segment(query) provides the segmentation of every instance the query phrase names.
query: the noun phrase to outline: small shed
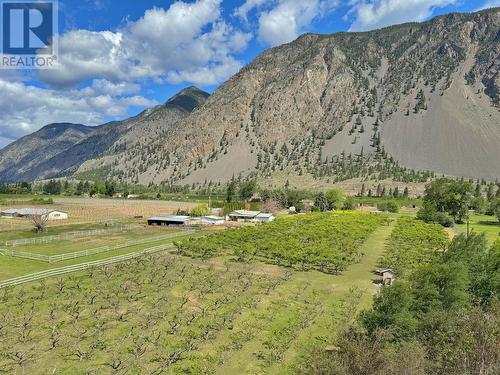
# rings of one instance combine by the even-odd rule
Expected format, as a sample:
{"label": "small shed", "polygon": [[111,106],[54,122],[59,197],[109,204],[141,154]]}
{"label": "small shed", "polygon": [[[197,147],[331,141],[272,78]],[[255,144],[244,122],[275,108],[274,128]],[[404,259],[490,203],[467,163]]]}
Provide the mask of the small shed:
{"label": "small shed", "polygon": [[152,217],[148,219],[148,225],[153,226],[181,226],[190,225],[191,223],[191,217],[187,216],[161,216],[157,217]]}
{"label": "small shed", "polygon": [[388,286],[392,285],[396,279],[396,274],[392,269],[386,268],[387,269],[383,269],[377,270],[377,273],[381,276],[383,281],[382,280],[383,285]]}

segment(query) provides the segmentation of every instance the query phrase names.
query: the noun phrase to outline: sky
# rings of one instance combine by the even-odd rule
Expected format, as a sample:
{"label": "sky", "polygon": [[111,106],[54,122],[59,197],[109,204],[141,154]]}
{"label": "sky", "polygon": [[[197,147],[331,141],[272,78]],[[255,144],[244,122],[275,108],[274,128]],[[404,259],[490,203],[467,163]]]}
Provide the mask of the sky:
{"label": "sky", "polygon": [[365,31],[400,23],[426,20],[434,16],[451,12],[469,12],[500,5],[500,0],[184,0],[180,1],[158,0],[60,0],[58,5],[59,31],[59,68],[51,70],[0,70],[0,148],[50,123],[59,122],[79,123],[93,126],[135,115],[146,108],[163,103],[183,88],[194,85],[210,93],[266,49],[292,41],[306,32],[329,34],[341,31]]}

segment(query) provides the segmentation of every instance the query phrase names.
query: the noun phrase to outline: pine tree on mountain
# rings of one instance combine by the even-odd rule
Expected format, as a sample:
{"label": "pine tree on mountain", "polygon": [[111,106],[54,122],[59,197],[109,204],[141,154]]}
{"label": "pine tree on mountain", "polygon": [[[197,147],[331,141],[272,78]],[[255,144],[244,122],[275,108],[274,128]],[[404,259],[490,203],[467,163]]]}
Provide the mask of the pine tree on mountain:
{"label": "pine tree on mountain", "polygon": [[408,187],[405,187],[403,194],[403,198],[408,198],[409,196],[409,191]]}
{"label": "pine tree on mountain", "polygon": [[395,187],[395,188],[392,195],[393,195],[394,198],[399,198],[399,187]]}

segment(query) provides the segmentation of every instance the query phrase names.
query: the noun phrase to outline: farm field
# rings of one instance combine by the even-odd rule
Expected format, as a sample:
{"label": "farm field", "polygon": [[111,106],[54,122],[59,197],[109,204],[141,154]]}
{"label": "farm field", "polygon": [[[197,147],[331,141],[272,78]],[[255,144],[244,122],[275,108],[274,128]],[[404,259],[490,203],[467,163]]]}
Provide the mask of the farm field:
{"label": "farm field", "polygon": [[[55,263],[48,263],[43,261],[6,256],[0,256],[0,281],[22,276],[33,273],[61,267],[107,259],[111,257],[139,252],[145,249],[164,244],[172,244],[175,238],[168,238],[144,243],[136,244],[92,255],[80,257],[74,259],[66,260]],[[85,245],[80,248],[74,248],[75,251],[83,250],[87,249],[89,245]],[[196,233],[193,234],[189,233],[188,235],[200,235]],[[164,234],[173,233],[170,231]]]}
{"label": "farm field", "polygon": [[180,241],[176,243],[181,254],[193,257],[208,258],[215,256],[225,255],[233,257],[239,260],[261,260],[265,262],[288,267],[292,267],[303,271],[313,269],[328,273],[336,273],[345,270],[349,265],[358,261],[364,255],[360,250],[361,246],[372,232],[379,226],[388,223],[388,215],[365,214],[357,212],[329,212],[295,216],[283,218],[267,225],[230,231],[220,234]]}
{"label": "farm field", "polygon": [[[368,305],[378,288],[372,283],[374,269],[394,224],[385,225],[386,219],[372,215],[363,215],[363,219],[378,221],[368,235],[356,231],[356,256],[346,270],[335,275],[314,270],[307,271],[263,263],[258,258],[247,262],[235,262],[225,253],[209,259],[189,258],[177,255],[159,254],[103,268],[11,288],[0,290],[0,315],[4,317],[0,343],[0,367],[12,373],[42,374],[55,371],[60,374],[89,373],[181,373],[203,374],[254,373],[287,374],[299,369],[307,373],[307,359],[314,347],[325,345],[335,334],[338,328],[353,319],[359,309]],[[354,214],[346,214],[360,227],[365,223]],[[342,222],[344,215],[333,217]],[[260,227],[248,229],[258,231]]]}
{"label": "farm field", "polygon": [[70,224],[58,223],[49,223],[49,225],[46,232],[37,234],[34,233],[32,224],[25,220],[19,219],[12,220],[4,219],[0,219],[0,223],[5,222],[3,223],[9,222],[6,228],[0,229],[0,247],[6,241],[16,240],[20,239],[41,238],[66,234],[74,232],[97,230],[103,230],[132,223],[132,221],[114,221],[112,226],[101,223]]}
{"label": "farm field", "polygon": [[42,243],[30,244],[8,247],[8,249],[18,252],[27,252],[45,255],[56,255],[74,252],[101,247],[106,246],[116,246],[125,244],[130,241],[136,241],[145,240],[179,232],[175,229],[155,228],[136,225],[135,226],[117,227],[115,232],[114,228],[103,229],[103,233],[88,237],[79,237]]}
{"label": "farm field", "polygon": [[[185,210],[189,210],[197,206],[197,203],[189,202],[179,202],[156,200],[137,200],[84,198],[62,197],[53,197],[54,204],[48,205],[34,205],[29,202],[22,202],[16,201],[15,204],[2,206],[2,210],[9,208],[28,207],[45,208],[63,211],[69,213],[69,219],[58,223],[54,222],[49,223],[50,226],[57,226],[64,224],[95,223],[98,220],[129,220],[135,217],[146,217],[156,215],[167,215],[175,213],[178,209]],[[0,219],[0,226],[2,222]]]}
{"label": "farm field", "polygon": [[400,274],[413,270],[417,267],[430,263],[439,254],[445,250],[449,242],[449,236],[443,227],[438,224],[427,224],[412,217],[404,216],[400,216],[395,227],[387,241],[386,250],[383,257],[380,261],[381,268],[392,268]]}

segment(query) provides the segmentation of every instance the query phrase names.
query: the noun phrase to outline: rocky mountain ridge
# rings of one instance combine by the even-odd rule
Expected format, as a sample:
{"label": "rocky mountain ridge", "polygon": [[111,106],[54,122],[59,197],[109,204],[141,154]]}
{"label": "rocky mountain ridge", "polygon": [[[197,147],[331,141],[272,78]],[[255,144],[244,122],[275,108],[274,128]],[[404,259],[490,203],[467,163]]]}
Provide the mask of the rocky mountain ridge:
{"label": "rocky mountain ridge", "polygon": [[86,161],[99,158],[103,155],[115,153],[127,143],[131,144],[143,141],[147,142],[157,138],[159,133],[184,118],[207,98],[209,94],[194,87],[190,87],[180,92],[164,104],[146,110],[134,117],[121,121],[117,121],[94,127],[71,124],[51,124],[32,134],[22,138],[0,151],[0,182],[30,181],[38,179],[45,179],[72,175]]}
{"label": "rocky mountain ridge", "polygon": [[[96,177],[143,184],[186,184],[202,186],[226,181],[235,175],[250,176],[271,180],[277,175],[333,182],[357,178],[363,180],[425,181],[430,175],[426,170],[456,176],[496,179],[500,174],[500,7],[472,14],[448,14],[423,23],[404,24],[364,33],[339,33],[331,35],[306,34],[291,43],[268,50],[231,78],[210,96],[188,111],[168,119],[140,120],[145,127],[130,127],[131,131],[109,142],[84,161],[62,169],[64,173],[89,178]],[[94,141],[86,137],[86,141],[91,148]]]}

